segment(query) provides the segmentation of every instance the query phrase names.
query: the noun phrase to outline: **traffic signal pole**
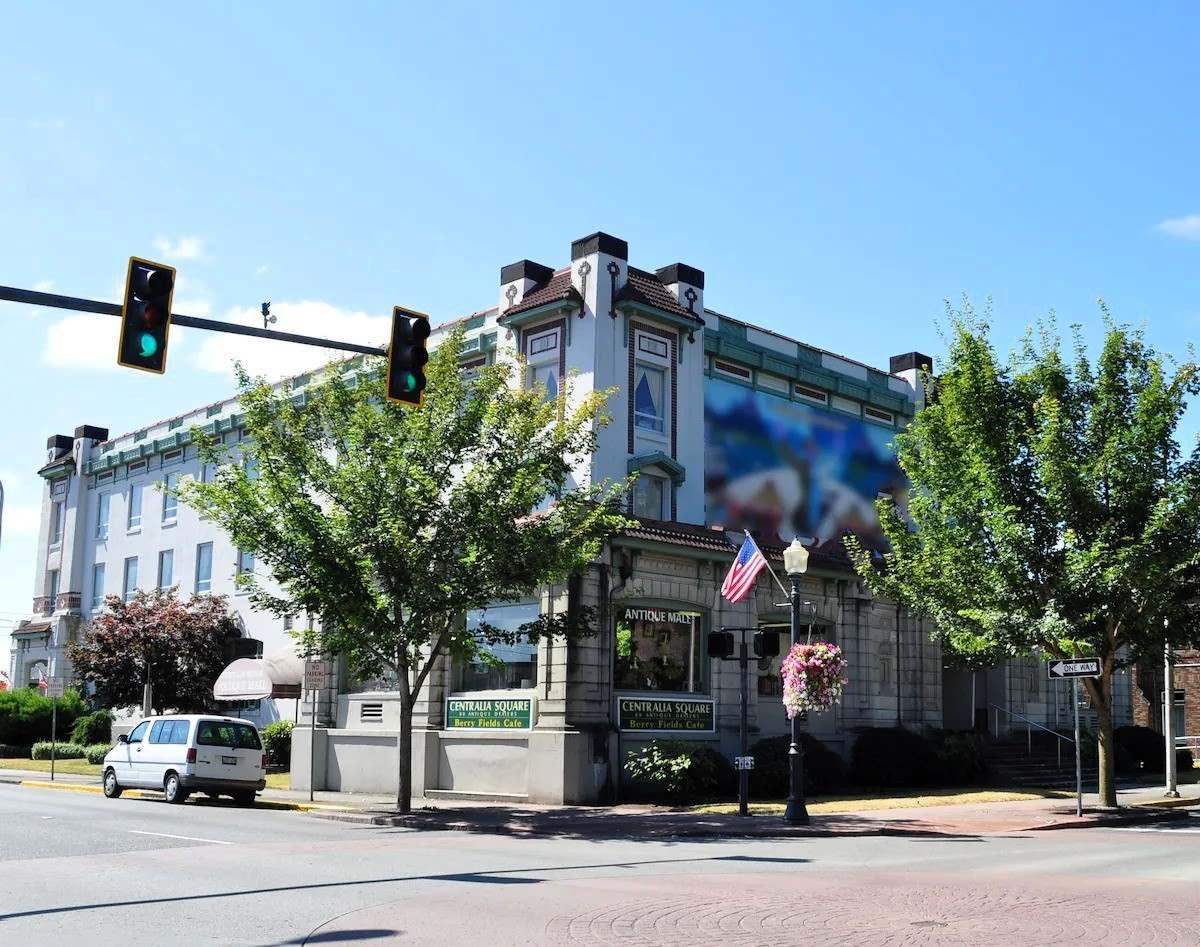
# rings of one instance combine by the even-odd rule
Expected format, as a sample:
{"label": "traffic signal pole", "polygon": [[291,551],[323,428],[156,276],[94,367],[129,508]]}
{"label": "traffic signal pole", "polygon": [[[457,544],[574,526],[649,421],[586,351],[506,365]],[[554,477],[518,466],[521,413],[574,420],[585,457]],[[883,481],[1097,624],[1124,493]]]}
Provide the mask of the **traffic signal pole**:
{"label": "traffic signal pole", "polygon": [[[172,313],[169,320],[172,325],[300,344],[355,353],[387,357],[386,348],[267,329]],[[57,309],[121,317],[123,308],[119,304],[5,286],[0,286],[0,300]]]}

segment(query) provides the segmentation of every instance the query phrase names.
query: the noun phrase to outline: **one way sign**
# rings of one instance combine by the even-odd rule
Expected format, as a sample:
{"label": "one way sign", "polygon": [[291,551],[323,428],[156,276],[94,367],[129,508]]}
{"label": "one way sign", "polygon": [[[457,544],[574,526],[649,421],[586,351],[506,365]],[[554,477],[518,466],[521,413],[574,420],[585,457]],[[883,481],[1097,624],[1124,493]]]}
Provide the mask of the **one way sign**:
{"label": "one way sign", "polygon": [[1100,660],[1095,658],[1085,659],[1055,660],[1047,663],[1048,679],[1101,677]]}

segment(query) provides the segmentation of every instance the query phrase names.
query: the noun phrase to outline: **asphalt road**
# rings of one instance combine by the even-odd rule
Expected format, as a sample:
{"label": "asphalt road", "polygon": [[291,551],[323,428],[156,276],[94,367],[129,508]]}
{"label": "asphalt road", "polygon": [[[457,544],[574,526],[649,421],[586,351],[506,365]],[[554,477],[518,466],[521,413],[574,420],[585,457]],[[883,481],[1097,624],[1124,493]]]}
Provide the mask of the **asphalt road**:
{"label": "asphalt road", "polygon": [[1153,828],[1063,831],[990,838],[815,838],[788,840],[595,841],[410,831],[330,822],[295,813],[102,797],[0,784],[0,944],[185,945],[397,944],[825,944],[1200,944],[1200,818]]}

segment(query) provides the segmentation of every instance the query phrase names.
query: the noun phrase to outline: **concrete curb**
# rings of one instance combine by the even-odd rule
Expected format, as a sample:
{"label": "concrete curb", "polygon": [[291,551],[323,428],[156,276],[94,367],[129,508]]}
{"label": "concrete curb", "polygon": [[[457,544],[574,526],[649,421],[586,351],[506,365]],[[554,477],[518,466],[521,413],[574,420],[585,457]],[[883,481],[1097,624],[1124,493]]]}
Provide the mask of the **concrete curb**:
{"label": "concrete curb", "polygon": [[[321,803],[295,802],[258,797],[255,802],[255,808],[305,812],[325,811],[334,812],[356,812],[354,808]],[[24,787],[55,790],[96,795],[103,795],[103,789],[99,785],[42,780],[14,779],[10,777],[0,781]],[[163,794],[151,790],[125,789],[122,794],[136,798],[161,799]]]}
{"label": "concrete curb", "polygon": [[[1063,820],[1030,827],[1029,831],[1049,831],[1073,829],[1106,828],[1148,824],[1159,822],[1190,818],[1189,812],[1175,811],[1170,808],[1164,808],[1164,811],[1147,811],[1124,815],[1109,815],[1091,818]],[[1137,808],[1148,809],[1148,805],[1142,804]]]}

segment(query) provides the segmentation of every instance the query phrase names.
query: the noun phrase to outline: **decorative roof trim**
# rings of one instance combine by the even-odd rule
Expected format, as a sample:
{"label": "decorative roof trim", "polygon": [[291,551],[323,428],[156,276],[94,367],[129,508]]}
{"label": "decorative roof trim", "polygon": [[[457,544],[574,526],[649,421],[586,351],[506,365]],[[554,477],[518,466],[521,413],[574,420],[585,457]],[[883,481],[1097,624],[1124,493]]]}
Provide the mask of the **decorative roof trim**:
{"label": "decorative roof trim", "polygon": [[677,461],[663,452],[659,451],[654,453],[630,458],[627,462],[627,472],[631,475],[646,468],[656,466],[665,471],[669,476],[674,486],[678,487],[684,483],[686,478],[686,468]]}

